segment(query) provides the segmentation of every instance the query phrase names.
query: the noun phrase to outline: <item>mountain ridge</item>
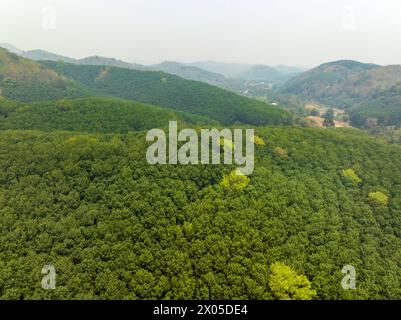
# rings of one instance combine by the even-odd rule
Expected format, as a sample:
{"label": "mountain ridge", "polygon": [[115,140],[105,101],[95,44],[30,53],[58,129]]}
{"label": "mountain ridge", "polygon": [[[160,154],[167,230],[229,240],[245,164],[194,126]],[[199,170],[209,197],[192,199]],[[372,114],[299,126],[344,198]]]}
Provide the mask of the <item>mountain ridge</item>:
{"label": "mountain ridge", "polygon": [[[282,65],[276,66],[258,65],[210,61],[189,63],[184,63],[173,61],[165,61],[158,64],[148,65],[144,65],[128,62],[118,59],[99,56],[95,55],[78,59],[72,58],[47,51],[39,49],[24,51],[8,43],[0,44],[0,45],[15,51],[15,53],[29,59],[37,61],[62,61],[68,63],[94,65],[103,65],[138,70],[153,70],[162,71],[182,77],[189,80],[200,81],[214,85],[236,92],[238,92],[238,80],[248,81],[252,80],[278,82],[280,83],[305,70],[304,69],[295,67]],[[264,68],[264,73],[259,70]]]}

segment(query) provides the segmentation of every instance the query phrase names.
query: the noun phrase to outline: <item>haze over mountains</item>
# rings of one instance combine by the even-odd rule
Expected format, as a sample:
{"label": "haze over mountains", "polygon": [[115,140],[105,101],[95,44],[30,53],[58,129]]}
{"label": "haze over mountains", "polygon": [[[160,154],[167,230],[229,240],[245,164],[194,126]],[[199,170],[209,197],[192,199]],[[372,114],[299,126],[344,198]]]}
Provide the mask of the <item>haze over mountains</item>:
{"label": "haze over mountains", "polygon": [[264,81],[273,84],[281,83],[306,70],[302,68],[283,66],[272,67],[268,66],[215,62],[205,62],[183,63],[171,61],[166,61],[162,63],[148,66],[127,62],[113,58],[94,56],[80,59],[76,59],[53,53],[43,50],[34,50],[24,51],[8,43],[1,43],[0,47],[4,48],[23,57],[38,61],[63,61],[68,63],[92,65],[105,65],[123,68],[139,70],[150,70],[163,71],[169,73],[174,74],[186,79],[205,82],[214,85],[227,89],[235,90],[239,80]]}

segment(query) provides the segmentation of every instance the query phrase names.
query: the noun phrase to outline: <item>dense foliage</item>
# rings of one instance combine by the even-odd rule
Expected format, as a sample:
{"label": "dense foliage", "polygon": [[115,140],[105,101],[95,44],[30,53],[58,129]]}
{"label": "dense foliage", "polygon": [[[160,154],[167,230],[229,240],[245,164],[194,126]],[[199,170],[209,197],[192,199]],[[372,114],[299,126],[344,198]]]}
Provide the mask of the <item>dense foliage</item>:
{"label": "dense foliage", "polygon": [[351,121],[354,126],[369,128],[376,126],[401,126],[401,82],[400,84],[381,94],[377,97],[359,105],[351,111]]}
{"label": "dense foliage", "polygon": [[0,82],[0,87],[2,91],[2,96],[11,100],[18,100],[24,102],[29,102],[53,100],[68,98],[77,98],[87,96],[91,93],[85,88],[70,81],[56,80],[58,81],[45,81],[41,82],[33,81],[20,81],[13,79],[7,78]]}
{"label": "dense foliage", "polygon": [[25,104],[7,101],[0,101],[0,129],[37,129],[45,131],[58,130],[97,132],[126,132],[134,130],[142,130],[163,127],[167,126],[169,120],[175,121],[192,120],[196,123],[196,118],[178,114],[177,112],[154,106],[142,104],[138,102],[107,98],[84,98],[86,99],[68,100],[63,100],[48,102]]}
{"label": "dense foliage", "polygon": [[[401,299],[401,149],[370,137],[358,130],[283,127],[257,128],[253,140],[256,146],[255,172],[248,177],[238,174],[234,165],[151,166],[146,161],[146,129],[166,126],[169,120],[178,120],[180,125],[211,126],[245,124],[288,124],[292,122],[291,114],[261,102],[248,99],[208,85],[159,72],[147,72],[99,66],[78,66],[55,62],[40,64],[0,51],[0,248],[0,299],[352,299]],[[42,290],[41,283],[43,265],[55,265],[57,273],[56,290]],[[344,61],[339,65],[324,65],[329,70],[372,72],[379,67]],[[355,266],[357,274],[357,290],[344,290],[341,286],[344,265]],[[235,150],[240,147],[222,139],[220,147]],[[87,95],[108,96],[66,100]],[[334,84],[339,80],[327,75],[326,81]],[[116,98],[134,99],[142,102],[120,100]]]}
{"label": "dense foliage", "polygon": [[376,95],[391,88],[401,82],[401,66],[390,66],[382,67],[377,65],[360,63],[356,61],[341,60],[324,64],[302,74],[287,82],[282,88],[282,92],[297,95],[305,99],[337,108],[350,108],[364,101],[372,98]]}
{"label": "dense foliage", "polygon": [[[117,299],[121,298],[142,299],[198,298],[229,299],[233,298],[262,299],[286,298],[282,292],[298,297],[293,286],[276,286],[274,274],[307,288],[307,296],[322,299],[358,298],[363,299],[401,298],[401,219],[401,148],[381,143],[355,130],[272,128],[256,130],[266,144],[257,146],[255,171],[246,187],[239,189],[222,187],[219,182],[235,168],[228,166],[151,166],[146,163],[145,133],[99,133],[20,131],[0,131],[0,247],[0,295],[1,299],[58,298]],[[46,264],[53,264],[57,271],[57,288],[46,291],[41,288],[41,268]],[[357,289],[348,291],[341,289],[342,269],[344,265],[354,265],[357,272]],[[352,168],[362,181],[358,185],[343,178],[343,170]],[[388,195],[387,206],[371,201],[369,194],[379,192]],[[277,148],[287,151],[285,156],[275,152]]]}

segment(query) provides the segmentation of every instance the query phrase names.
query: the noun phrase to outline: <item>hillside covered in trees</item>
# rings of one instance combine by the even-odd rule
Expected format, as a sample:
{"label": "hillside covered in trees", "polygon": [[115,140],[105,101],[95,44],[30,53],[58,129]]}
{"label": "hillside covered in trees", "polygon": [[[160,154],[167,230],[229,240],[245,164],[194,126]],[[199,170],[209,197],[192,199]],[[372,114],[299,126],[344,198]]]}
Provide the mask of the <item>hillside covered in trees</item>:
{"label": "hillside covered in trees", "polygon": [[[40,131],[2,130],[0,134],[1,153],[0,158],[0,246],[0,298],[5,299],[274,299],[290,297],[326,299],[400,299],[401,193],[401,149],[380,142],[356,130],[342,129],[258,128],[257,135],[262,142],[257,145],[255,171],[241,189],[221,183],[234,168],[227,166],[150,166],[143,157],[146,151],[145,132],[133,131],[124,133],[127,127],[113,128],[103,122],[98,126],[88,124],[90,133],[83,132],[79,123],[70,132],[53,130],[44,122]],[[52,262],[57,270],[57,290],[43,291],[40,286],[42,265]],[[358,289],[346,291],[341,288],[342,270],[343,265],[355,265],[358,277]],[[276,282],[283,273],[305,284],[301,292],[294,288],[285,289]]]}
{"label": "hillside covered in trees", "polygon": [[352,124],[358,127],[362,127],[369,128],[375,126],[401,126],[401,81],[399,84],[386,91],[386,92],[360,104],[350,111]]}
{"label": "hillside covered in trees", "polygon": [[294,95],[309,102],[322,104],[330,108],[346,109],[350,117],[350,121],[352,125],[360,128],[368,128],[382,126],[401,126],[401,65],[382,66],[362,63],[355,61],[342,60],[327,63],[301,74],[287,82],[280,90],[281,94]]}

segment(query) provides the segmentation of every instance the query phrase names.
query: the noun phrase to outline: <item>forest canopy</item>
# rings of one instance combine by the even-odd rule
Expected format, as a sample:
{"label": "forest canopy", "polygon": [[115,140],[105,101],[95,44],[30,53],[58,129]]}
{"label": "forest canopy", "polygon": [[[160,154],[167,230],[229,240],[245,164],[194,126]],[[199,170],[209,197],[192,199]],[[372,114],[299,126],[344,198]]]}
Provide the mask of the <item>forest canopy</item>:
{"label": "forest canopy", "polygon": [[[256,147],[255,171],[244,188],[227,188],[219,183],[235,169],[228,166],[150,166],[144,158],[147,145],[144,132],[109,133],[95,132],[91,133],[56,131],[4,130],[0,132],[0,226],[0,298],[5,299],[267,299],[288,298],[279,292],[290,292],[292,298],[337,299],[400,299],[401,195],[401,149],[378,141],[354,130],[288,128],[258,128],[255,133],[266,143]],[[41,287],[41,267],[50,263],[57,269],[57,289],[45,291]],[[349,264],[355,266],[358,278],[357,289],[346,291],[341,288],[342,267]],[[298,296],[291,286],[275,287],[275,273],[288,275],[289,283],[301,283],[306,291]],[[369,200],[369,193],[386,190],[389,202],[385,207]],[[352,185],[343,179],[343,169],[353,168],[363,182]],[[275,151],[277,147],[287,150],[287,157],[278,156]],[[275,271],[274,266],[281,263],[287,266]]]}

